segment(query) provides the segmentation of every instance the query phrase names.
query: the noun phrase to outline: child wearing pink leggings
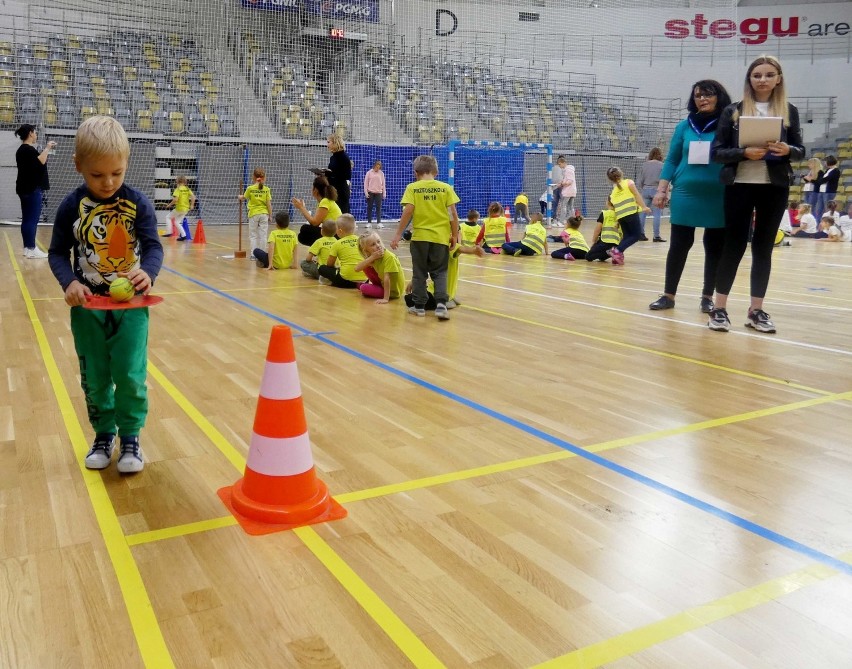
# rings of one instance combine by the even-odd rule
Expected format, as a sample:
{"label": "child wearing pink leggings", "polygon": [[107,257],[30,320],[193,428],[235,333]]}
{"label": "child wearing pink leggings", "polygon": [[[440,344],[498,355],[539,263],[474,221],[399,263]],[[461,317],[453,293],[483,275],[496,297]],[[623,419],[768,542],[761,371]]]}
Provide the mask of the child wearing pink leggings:
{"label": "child wearing pink leggings", "polygon": [[390,299],[397,299],[401,297],[404,291],[404,278],[400,262],[396,255],[388,249],[384,248],[378,233],[372,232],[359,236],[359,248],[365,259],[356,266],[355,270],[363,272],[369,280],[358,287],[364,297],[377,298],[376,304],[387,304]]}

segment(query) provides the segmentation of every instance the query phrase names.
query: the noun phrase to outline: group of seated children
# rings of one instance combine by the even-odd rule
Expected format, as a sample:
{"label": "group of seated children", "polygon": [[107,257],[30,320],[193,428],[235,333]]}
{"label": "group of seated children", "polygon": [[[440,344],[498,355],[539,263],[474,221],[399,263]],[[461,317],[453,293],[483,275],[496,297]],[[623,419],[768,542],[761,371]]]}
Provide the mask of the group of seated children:
{"label": "group of seated children", "polygon": [[797,209],[798,227],[793,228],[787,216],[782,222],[781,231],[791,236],[836,242],[847,241],[852,241],[852,219],[847,215],[841,216],[835,201],[830,201],[818,224],[816,219],[811,212],[811,206],[805,203],[799,204]]}

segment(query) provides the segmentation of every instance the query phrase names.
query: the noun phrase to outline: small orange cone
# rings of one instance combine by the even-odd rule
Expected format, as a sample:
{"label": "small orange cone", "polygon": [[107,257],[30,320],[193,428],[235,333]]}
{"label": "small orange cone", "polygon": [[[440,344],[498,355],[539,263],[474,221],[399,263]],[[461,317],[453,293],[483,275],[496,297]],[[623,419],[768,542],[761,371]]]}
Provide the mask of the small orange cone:
{"label": "small orange cone", "polygon": [[206,238],[203,226],[203,220],[199,219],[196,227],[195,234],[193,240],[193,244],[206,244]]}
{"label": "small orange cone", "polygon": [[504,216],[507,222],[506,226],[508,231],[511,231],[512,227],[512,223],[509,205],[505,205],[504,212]]}
{"label": "small orange cone", "polygon": [[172,238],[176,239],[182,235],[179,229],[179,227],[174,216],[169,219],[170,223],[170,231]]}
{"label": "small orange cone", "polygon": [[232,486],[220,489],[217,493],[247,534],[260,535],[346,517],[347,511],[331,498],[325,484],[316,477],[302,400],[291,332],[288,326],[278,325],[272,329],[244,476]]}
{"label": "small orange cone", "polygon": [[504,209],[504,217],[508,219],[511,217],[510,210],[509,206],[507,204]]}

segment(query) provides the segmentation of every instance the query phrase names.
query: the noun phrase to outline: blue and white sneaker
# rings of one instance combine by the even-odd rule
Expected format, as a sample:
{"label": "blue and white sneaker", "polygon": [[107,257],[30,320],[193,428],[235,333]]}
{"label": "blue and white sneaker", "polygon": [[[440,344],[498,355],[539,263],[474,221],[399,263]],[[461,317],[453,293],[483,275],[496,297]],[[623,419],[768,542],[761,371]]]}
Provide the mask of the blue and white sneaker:
{"label": "blue and white sneaker", "polygon": [[137,436],[121,437],[119,458],[117,464],[117,468],[120,473],[136,473],[141,471],[144,467],[144,462],[139,440]]}
{"label": "blue and white sneaker", "polygon": [[84,460],[87,469],[96,470],[101,470],[107,468],[110,464],[114,447],[114,441],[115,435],[108,433],[96,434],[92,445]]}

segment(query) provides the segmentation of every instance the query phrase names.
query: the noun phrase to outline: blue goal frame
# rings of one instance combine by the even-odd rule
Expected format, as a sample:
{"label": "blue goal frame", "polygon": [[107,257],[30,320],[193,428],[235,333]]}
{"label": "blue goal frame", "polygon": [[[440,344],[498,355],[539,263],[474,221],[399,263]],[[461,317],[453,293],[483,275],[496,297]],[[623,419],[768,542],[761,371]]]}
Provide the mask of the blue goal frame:
{"label": "blue goal frame", "polygon": [[547,201],[546,208],[548,221],[552,218],[552,187],[551,176],[553,164],[553,145],[544,143],[528,143],[473,140],[451,140],[447,143],[448,155],[448,182],[451,186],[455,187],[455,150],[457,146],[468,146],[488,148],[518,148],[524,150],[545,150],[547,156],[546,173],[546,197]]}

